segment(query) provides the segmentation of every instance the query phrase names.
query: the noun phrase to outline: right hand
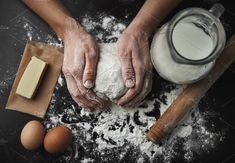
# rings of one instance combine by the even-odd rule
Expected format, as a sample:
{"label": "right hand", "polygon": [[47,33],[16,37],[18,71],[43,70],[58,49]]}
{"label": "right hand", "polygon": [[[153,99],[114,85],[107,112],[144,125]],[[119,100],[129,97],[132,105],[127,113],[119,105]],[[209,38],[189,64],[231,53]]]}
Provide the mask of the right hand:
{"label": "right hand", "polygon": [[96,74],[96,69],[98,60],[98,56],[99,52],[95,39],[89,34],[73,19],[69,19],[67,23],[63,38],[64,42],[64,58],[62,70],[66,79],[68,89],[72,97],[77,104],[82,107],[91,110],[93,110],[97,108],[102,109],[105,105],[105,101],[96,96],[94,92],[90,89],[94,87]]}

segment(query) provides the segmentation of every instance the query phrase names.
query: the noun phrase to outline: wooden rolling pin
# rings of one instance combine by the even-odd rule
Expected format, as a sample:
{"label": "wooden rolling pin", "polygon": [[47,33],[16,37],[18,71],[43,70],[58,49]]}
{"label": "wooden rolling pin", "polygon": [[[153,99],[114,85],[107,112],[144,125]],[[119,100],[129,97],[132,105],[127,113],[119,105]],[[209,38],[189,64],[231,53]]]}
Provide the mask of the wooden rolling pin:
{"label": "wooden rolling pin", "polygon": [[163,138],[172,131],[179,122],[181,120],[182,120],[185,115],[192,110],[193,106],[195,106],[208,90],[232,63],[235,59],[235,33],[230,40],[228,42],[223,52],[217,60],[212,70],[208,75],[207,77],[200,81],[193,84],[187,86],[171,105],[164,113],[155,123],[150,129],[148,133],[147,134],[147,138],[153,142],[158,144],[159,143],[160,143]]}

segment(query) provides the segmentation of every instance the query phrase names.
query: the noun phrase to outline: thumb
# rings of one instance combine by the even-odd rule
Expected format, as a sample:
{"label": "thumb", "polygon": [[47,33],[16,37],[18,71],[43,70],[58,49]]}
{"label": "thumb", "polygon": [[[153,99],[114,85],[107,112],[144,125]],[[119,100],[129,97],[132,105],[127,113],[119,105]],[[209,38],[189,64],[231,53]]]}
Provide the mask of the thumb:
{"label": "thumb", "polygon": [[90,88],[94,87],[95,83],[96,71],[98,59],[98,57],[97,53],[93,52],[95,53],[88,53],[85,55],[86,61],[86,62],[83,74],[83,84],[86,88],[90,89]]}
{"label": "thumb", "polygon": [[122,76],[124,80],[125,84],[125,85],[127,88],[131,88],[134,87],[135,83],[135,75],[132,63],[131,55],[125,55],[125,57],[121,57],[124,55],[120,55],[121,64],[122,70]]}

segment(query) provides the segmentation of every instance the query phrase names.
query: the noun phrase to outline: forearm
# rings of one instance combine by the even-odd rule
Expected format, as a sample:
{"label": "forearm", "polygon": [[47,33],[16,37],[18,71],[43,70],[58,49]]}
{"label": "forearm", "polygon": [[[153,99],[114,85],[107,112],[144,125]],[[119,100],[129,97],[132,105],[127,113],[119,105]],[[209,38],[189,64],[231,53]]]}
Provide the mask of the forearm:
{"label": "forearm", "polygon": [[145,31],[147,35],[150,35],[156,28],[163,19],[167,16],[169,12],[175,8],[182,0],[146,0],[145,4],[142,7],[139,12],[136,16],[132,22],[129,26],[129,28],[136,28],[142,30],[144,33]]}
{"label": "forearm", "polygon": [[43,19],[50,25],[57,34],[59,38],[60,36],[63,40],[65,31],[68,26],[68,20],[72,20],[72,18],[68,11],[65,9],[59,0],[23,0],[24,3],[28,6]]}

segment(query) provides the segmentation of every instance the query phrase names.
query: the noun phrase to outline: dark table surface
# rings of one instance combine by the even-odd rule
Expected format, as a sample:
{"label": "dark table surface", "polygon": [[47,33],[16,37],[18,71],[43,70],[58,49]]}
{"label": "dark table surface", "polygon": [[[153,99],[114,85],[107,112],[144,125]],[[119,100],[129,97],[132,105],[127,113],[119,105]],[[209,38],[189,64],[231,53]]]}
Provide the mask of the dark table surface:
{"label": "dark table surface", "polygon": [[[19,138],[20,131],[23,125],[32,119],[38,119],[35,117],[17,112],[4,109],[19,63],[21,59],[21,55],[25,46],[27,39],[27,34],[20,24],[20,20],[24,19],[35,26],[34,30],[41,36],[37,38],[32,38],[35,40],[45,42],[48,35],[50,35],[54,40],[59,42],[54,33],[49,26],[30,10],[20,1],[16,0],[1,0],[0,3],[0,85],[0,162],[3,163],[12,162],[16,163],[21,162],[63,162],[58,155],[50,155],[41,149],[36,152],[28,152],[20,145]],[[235,89],[235,64],[232,64],[224,74],[214,85],[202,100],[199,105],[203,107],[202,112],[212,111],[219,115],[210,121],[215,123],[217,128],[225,128],[227,129],[225,141],[219,145],[216,150],[194,157],[193,162],[235,162],[235,119],[234,117],[235,97],[234,93]],[[135,15],[143,2],[136,0],[135,2],[129,3],[119,0],[82,0],[75,4],[69,0],[63,2],[73,15],[79,19],[86,14],[91,15],[91,16],[98,12],[106,12],[119,19],[125,19],[127,25]],[[165,22],[170,19],[173,14],[182,9],[188,7],[201,7],[209,9],[214,2],[220,2],[225,6],[226,10],[222,18],[223,24],[225,27],[228,40],[234,32],[235,34],[235,7],[230,0],[221,1],[217,0],[186,0],[176,8],[173,13],[168,16],[164,21]],[[123,162],[134,162],[132,159],[127,157],[120,161]],[[179,158],[175,158],[174,162],[184,162]],[[127,13],[129,15],[128,19],[124,18]],[[95,162],[101,162],[101,160],[97,158]],[[167,82],[162,79],[159,79],[163,83]],[[81,151],[85,149],[77,149]],[[108,162],[113,162],[109,160]]]}

